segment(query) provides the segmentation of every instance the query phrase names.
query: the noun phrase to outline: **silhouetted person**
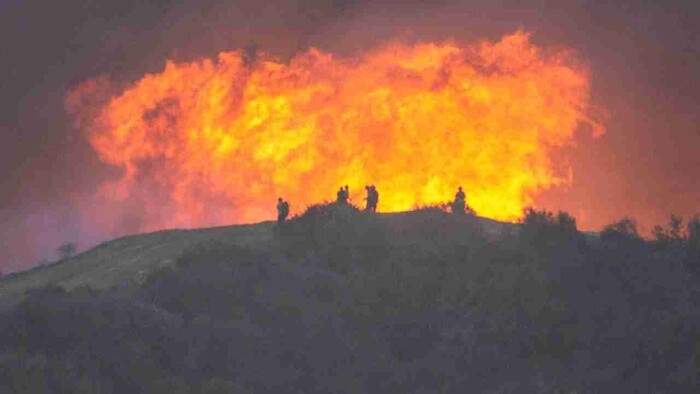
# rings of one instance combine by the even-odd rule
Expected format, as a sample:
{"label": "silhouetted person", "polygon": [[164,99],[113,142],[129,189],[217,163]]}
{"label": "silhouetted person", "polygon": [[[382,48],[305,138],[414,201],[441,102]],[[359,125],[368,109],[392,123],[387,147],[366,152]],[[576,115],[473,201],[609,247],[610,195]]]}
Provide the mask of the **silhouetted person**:
{"label": "silhouetted person", "polygon": [[464,192],[462,187],[460,185],[458,188],[458,191],[455,196],[455,200],[459,200],[464,201],[466,200],[466,195]]}
{"label": "silhouetted person", "polygon": [[371,210],[372,212],[376,212],[377,204],[378,204],[379,194],[376,189],[375,185],[370,185],[368,188],[368,210]]}
{"label": "silhouetted person", "polygon": [[338,191],[337,192],[337,203],[340,204],[345,204],[347,201],[345,197],[345,192],[343,187],[340,187]]}
{"label": "silhouetted person", "polygon": [[379,196],[375,186],[373,185],[369,185],[365,187],[367,195],[365,199],[366,201],[366,210],[369,211],[376,212],[377,205]]}
{"label": "silhouetted person", "polygon": [[289,213],[289,205],[287,201],[285,201],[280,197],[278,200],[277,208],[278,214],[278,220],[277,218],[278,223],[281,223],[285,221]]}
{"label": "silhouetted person", "polygon": [[463,190],[461,186],[458,189],[457,193],[456,193],[454,201],[452,205],[452,209],[453,213],[462,214],[465,212],[466,202],[466,195]]}
{"label": "silhouetted person", "polygon": [[365,186],[366,191],[366,195],[365,199],[366,203],[366,211],[371,211],[372,209],[372,193],[371,188],[368,184],[367,186]]}
{"label": "silhouetted person", "polygon": [[342,204],[346,204],[348,203],[349,195],[349,190],[347,185],[344,185],[346,186],[340,188],[337,193],[337,203]]}

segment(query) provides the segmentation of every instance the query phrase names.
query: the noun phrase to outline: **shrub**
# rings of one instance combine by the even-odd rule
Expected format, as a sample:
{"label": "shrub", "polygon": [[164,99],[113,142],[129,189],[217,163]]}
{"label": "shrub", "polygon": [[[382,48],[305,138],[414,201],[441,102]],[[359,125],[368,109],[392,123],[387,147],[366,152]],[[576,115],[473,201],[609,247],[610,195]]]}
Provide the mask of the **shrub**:
{"label": "shrub", "polygon": [[445,202],[441,203],[427,204],[415,205],[411,211],[417,212],[415,211],[422,211],[445,212],[450,212],[451,206],[451,202]]}
{"label": "shrub", "polygon": [[569,214],[563,211],[559,211],[556,218],[556,227],[566,232],[577,232],[577,227],[575,218]]}
{"label": "shrub", "polygon": [[68,242],[70,243],[65,243],[60,246],[57,248],[57,252],[58,252],[61,260],[67,259],[73,256],[75,253],[77,249],[77,245],[76,243]]}
{"label": "shrub", "polygon": [[667,227],[657,225],[653,228],[652,233],[655,243],[660,247],[681,246],[685,243],[687,234],[683,227],[683,221],[682,217],[671,214]]}
{"label": "shrub", "polygon": [[525,241],[539,245],[551,245],[560,244],[564,242],[578,239],[580,235],[576,226],[576,220],[568,213],[560,211],[555,215],[551,212],[546,210],[537,210],[533,208],[527,208],[524,212],[521,236]]}
{"label": "shrub", "polygon": [[223,318],[235,318],[240,312],[240,306],[252,296],[255,285],[264,277],[270,258],[267,254],[232,245],[216,242],[208,242],[186,250],[173,265],[154,272],[147,278],[143,286],[143,292],[148,300],[154,302],[160,307],[170,312],[180,314],[188,321],[195,317],[205,309],[209,315]]}
{"label": "shrub", "polygon": [[695,215],[688,221],[687,226],[687,231],[686,236],[689,247],[693,250],[700,250],[700,216]]}
{"label": "shrub", "polygon": [[525,209],[523,218],[522,222],[525,226],[532,227],[539,227],[552,226],[555,224],[553,213],[545,210],[538,211],[531,207]]}
{"label": "shrub", "polygon": [[614,223],[605,226],[600,236],[604,242],[636,242],[642,240],[637,228],[637,224],[635,220],[626,216]]}
{"label": "shrub", "polygon": [[363,253],[385,247],[385,228],[374,213],[362,211],[351,205],[342,205],[333,203],[309,206],[303,214],[290,220],[283,229],[280,240],[283,250],[291,256],[299,257],[313,252],[318,254],[324,262],[333,268],[343,271],[347,271],[349,262],[367,260],[367,256]]}

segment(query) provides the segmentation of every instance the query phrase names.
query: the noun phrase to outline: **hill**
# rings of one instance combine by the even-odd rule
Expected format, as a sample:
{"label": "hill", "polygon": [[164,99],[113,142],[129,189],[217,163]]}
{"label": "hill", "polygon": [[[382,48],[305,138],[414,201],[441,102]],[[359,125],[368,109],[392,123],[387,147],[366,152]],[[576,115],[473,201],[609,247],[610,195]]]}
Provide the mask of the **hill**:
{"label": "hill", "polygon": [[696,304],[700,250],[690,238],[662,244],[643,240],[619,226],[609,228],[600,237],[581,234],[570,216],[531,211],[522,224],[506,224],[472,216],[454,216],[433,207],[405,213],[375,215],[333,205],[312,207],[280,228],[273,223],[194,230],[177,230],[120,238],[61,263],[2,279],[0,287],[5,306],[0,319],[0,392],[196,393],[433,392],[694,392],[700,367],[700,308]]}
{"label": "hill", "polygon": [[[68,290],[83,285],[98,289],[104,289],[141,284],[151,272],[173,263],[182,253],[199,245],[216,242],[228,245],[236,245],[261,250],[267,250],[273,247],[275,223],[271,221],[256,224],[236,225],[211,228],[184,230],[168,230],[145,234],[131,235],[106,242],[94,248],[68,259],[22,272],[0,277],[0,304],[11,302],[28,290],[49,285],[60,286]],[[486,234],[495,237],[517,230],[517,224],[499,222],[487,218],[474,217],[470,219],[478,223]],[[424,216],[427,212],[404,212],[377,214],[380,221],[395,228],[399,228],[413,216]]]}
{"label": "hill", "polygon": [[266,248],[272,238],[273,222],[266,222],[258,224],[187,230],[169,230],[146,234],[132,235],[106,242],[92,249],[70,258],[56,263],[13,274],[0,278],[0,300],[5,303],[31,289],[49,285],[59,286],[70,289],[83,285],[98,289],[104,289],[140,283],[153,271],[172,263],[185,251],[203,242],[219,240],[233,245],[250,246],[256,248]]}

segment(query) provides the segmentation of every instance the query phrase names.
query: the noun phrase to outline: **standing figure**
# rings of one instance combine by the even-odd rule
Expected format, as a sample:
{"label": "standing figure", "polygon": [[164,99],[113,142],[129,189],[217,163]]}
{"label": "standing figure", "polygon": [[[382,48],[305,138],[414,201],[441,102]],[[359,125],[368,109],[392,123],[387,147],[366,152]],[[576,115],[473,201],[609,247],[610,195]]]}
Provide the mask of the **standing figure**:
{"label": "standing figure", "polygon": [[455,196],[454,202],[452,204],[452,212],[456,214],[463,214],[465,213],[466,201],[466,195],[463,190],[461,186],[458,189],[458,191]]}
{"label": "standing figure", "polygon": [[343,186],[345,187],[340,187],[337,193],[337,203],[340,204],[346,204],[348,203],[349,195],[349,190],[348,185]]}
{"label": "standing figure", "polygon": [[371,209],[372,199],[372,195],[371,190],[369,185],[367,185],[365,186],[366,192],[366,196],[364,200],[366,201],[366,206],[365,210],[368,211],[372,210]]}
{"label": "standing figure", "polygon": [[341,204],[343,201],[344,190],[341,186],[341,188],[339,188],[336,194],[337,194],[337,198],[336,203]]}
{"label": "standing figure", "polygon": [[365,198],[366,202],[366,210],[369,211],[376,212],[377,205],[379,196],[375,186],[373,185],[369,185],[365,187],[367,193],[367,197]]}
{"label": "standing figure", "polygon": [[371,203],[370,207],[372,211],[372,212],[376,212],[377,207],[379,198],[379,194],[375,186],[376,185],[371,185],[370,188]]}
{"label": "standing figure", "polygon": [[284,200],[280,197],[279,199],[278,197],[278,202],[277,207],[278,215],[277,219],[279,225],[280,224],[285,221],[289,213],[289,206],[288,202]]}

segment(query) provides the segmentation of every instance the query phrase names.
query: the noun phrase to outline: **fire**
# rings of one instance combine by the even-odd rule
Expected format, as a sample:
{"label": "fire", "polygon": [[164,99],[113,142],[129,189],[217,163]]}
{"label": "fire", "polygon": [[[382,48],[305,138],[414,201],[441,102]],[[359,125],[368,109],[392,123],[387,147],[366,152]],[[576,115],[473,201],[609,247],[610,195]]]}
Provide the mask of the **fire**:
{"label": "fire", "polygon": [[99,192],[102,200],[134,208],[141,215],[140,230],[179,226],[194,226],[273,219],[276,199],[280,195],[292,203],[292,212],[299,212],[307,205],[333,199],[339,186],[349,184],[352,201],[361,204],[365,184],[375,184],[380,193],[379,211],[392,212],[449,200],[461,184],[467,192],[467,201],[479,215],[502,220],[516,220],[540,191],[570,180],[568,172],[551,157],[556,148],[572,142],[576,128],[582,123],[594,124],[590,115],[588,74],[567,51],[547,51],[532,44],[527,33],[517,32],[494,42],[485,41],[466,46],[452,42],[412,44],[392,43],[353,58],[341,58],[313,48],[283,63],[263,54],[252,60],[241,52],[221,52],[217,58],[183,63],[168,62],[162,72],[149,75],[111,95],[95,109],[86,104],[96,89],[94,80],[86,82],[67,97],[67,103],[102,161],[121,170],[121,176],[103,184]]}

